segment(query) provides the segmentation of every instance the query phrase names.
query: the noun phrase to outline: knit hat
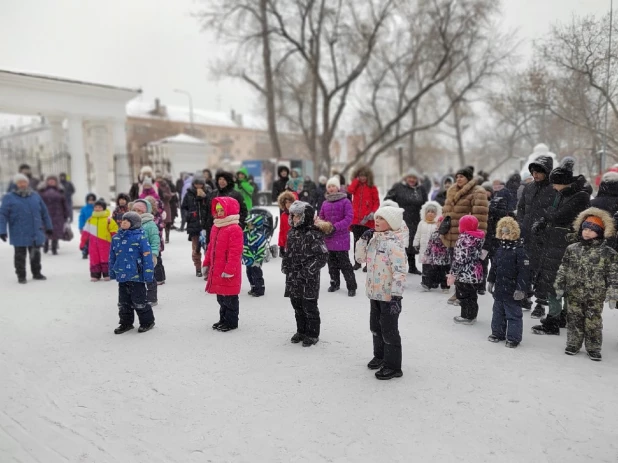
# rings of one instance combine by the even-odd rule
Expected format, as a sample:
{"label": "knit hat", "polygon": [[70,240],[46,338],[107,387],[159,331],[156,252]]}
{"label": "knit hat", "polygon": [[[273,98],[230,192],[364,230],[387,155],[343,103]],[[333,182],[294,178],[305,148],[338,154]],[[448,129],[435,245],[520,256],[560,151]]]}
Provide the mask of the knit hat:
{"label": "knit hat", "polygon": [[403,219],[403,209],[390,206],[383,206],[374,213],[374,217],[380,217],[386,221],[389,225],[392,230],[398,230],[402,227]]}
{"label": "knit hat", "polygon": [[382,202],[382,206],[388,206],[392,207],[399,208],[399,207],[398,203],[392,200],[385,200]]}
{"label": "knit hat", "polygon": [[336,186],[338,190],[341,186],[340,181],[337,175],[329,179],[328,180],[326,184],[327,187],[331,185]]}
{"label": "knit hat", "polygon": [[594,216],[588,216],[582,225],[582,229],[588,229],[594,232],[601,237],[604,235],[605,225],[603,221],[600,217]]}
{"label": "knit hat", "polygon": [[147,188],[151,188],[153,185],[152,179],[149,177],[145,177],[142,183],[143,187]]}
{"label": "knit hat", "polygon": [[574,167],[574,159],[567,159],[562,165],[552,170],[549,177],[550,183],[560,185],[571,185],[574,181],[573,169]]}
{"label": "knit hat", "polygon": [[459,221],[459,233],[466,233],[481,240],[485,236],[484,232],[478,229],[478,220],[475,216],[471,215],[464,215]]}
{"label": "knit hat", "polygon": [[94,207],[99,206],[100,206],[105,210],[107,209],[107,205],[104,199],[103,198],[99,198],[94,204]]}
{"label": "knit hat", "polygon": [[20,173],[17,173],[13,178],[13,182],[16,184],[21,181],[29,182],[29,181],[28,177]]}
{"label": "knit hat", "polygon": [[128,212],[123,215],[122,220],[126,220],[130,222],[131,224],[130,230],[131,229],[137,229],[141,227],[142,225],[142,221],[140,215],[135,212]]}
{"label": "knit hat", "polygon": [[200,185],[206,185],[205,178],[201,176],[194,176],[192,182],[193,185],[197,184]]}
{"label": "knit hat", "polygon": [[474,169],[472,166],[468,166],[461,169],[456,172],[456,176],[461,175],[468,179],[468,181],[472,181],[474,173]]}
{"label": "knit hat", "polygon": [[133,204],[134,207],[137,204],[144,204],[146,208],[146,213],[151,213],[152,211],[152,207],[150,203],[147,200],[143,199],[137,199]]}
{"label": "knit hat", "polygon": [[493,192],[493,186],[492,182],[486,181],[484,182],[483,182],[481,186],[487,191],[489,192]]}
{"label": "knit hat", "polygon": [[617,172],[610,171],[605,173],[602,177],[602,181],[605,182],[613,183],[614,182],[618,182],[618,172]]}
{"label": "knit hat", "polygon": [[318,178],[320,184],[326,184],[328,179],[327,178],[326,176],[322,175]]}

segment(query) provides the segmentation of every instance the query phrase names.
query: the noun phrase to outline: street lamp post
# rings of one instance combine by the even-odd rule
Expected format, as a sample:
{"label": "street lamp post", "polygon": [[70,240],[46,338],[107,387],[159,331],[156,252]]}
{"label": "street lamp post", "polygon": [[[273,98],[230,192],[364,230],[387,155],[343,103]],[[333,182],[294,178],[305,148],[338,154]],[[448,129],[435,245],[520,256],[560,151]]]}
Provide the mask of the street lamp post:
{"label": "street lamp post", "polygon": [[194,119],[193,104],[192,95],[187,91],[179,89],[174,89],[174,92],[177,93],[183,94],[187,96],[189,100],[190,118],[191,135],[194,136]]}

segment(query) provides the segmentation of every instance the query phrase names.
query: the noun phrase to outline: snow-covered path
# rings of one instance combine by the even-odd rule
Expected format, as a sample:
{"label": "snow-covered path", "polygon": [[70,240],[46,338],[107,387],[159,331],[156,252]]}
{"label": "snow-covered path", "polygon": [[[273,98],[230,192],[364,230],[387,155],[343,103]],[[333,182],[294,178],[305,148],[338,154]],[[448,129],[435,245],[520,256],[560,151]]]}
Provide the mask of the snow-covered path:
{"label": "snow-covered path", "polygon": [[[319,344],[308,349],[288,342],[296,327],[289,301],[284,298],[279,258],[265,265],[266,297],[255,299],[247,295],[246,278],[241,296],[240,329],[229,333],[214,332],[209,326],[219,318],[215,297],[204,294],[204,282],[194,276],[186,235],[174,232],[164,255],[168,281],[159,291],[160,306],[155,309],[157,328],[142,335],[135,330],[120,336],[112,334],[117,322],[116,283],[90,283],[87,262],[82,260],[75,242],[63,243],[59,256],[44,256],[43,270],[49,281],[18,285],[12,267],[12,248],[0,242],[0,462],[88,462],[143,462],[162,463],[215,462],[487,462],[615,462],[618,455],[616,432],[618,428],[618,314],[606,309],[604,359],[599,365],[581,354],[573,358],[564,355],[566,331],[559,337],[537,337],[528,333],[533,322],[526,313],[523,345],[514,350],[487,342],[491,313],[491,297],[482,297],[478,324],[458,327],[451,322],[458,309],[447,305],[444,294],[419,292],[419,277],[409,277],[400,326],[403,342],[404,378],[378,382],[365,365],[372,355],[368,302],[361,290],[356,298],[348,298],[345,292],[327,294],[328,278],[324,269],[321,296],[322,332]],[[362,286],[365,274],[357,272]]]}

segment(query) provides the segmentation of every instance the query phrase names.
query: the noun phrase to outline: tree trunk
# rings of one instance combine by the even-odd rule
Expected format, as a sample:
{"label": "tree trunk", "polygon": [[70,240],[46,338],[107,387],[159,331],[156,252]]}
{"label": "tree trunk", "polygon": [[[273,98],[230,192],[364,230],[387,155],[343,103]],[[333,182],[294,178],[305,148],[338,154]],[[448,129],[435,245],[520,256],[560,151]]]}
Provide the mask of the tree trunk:
{"label": "tree trunk", "polygon": [[[416,163],[416,131],[409,135],[408,146],[408,168],[415,167]],[[412,127],[417,127],[418,119],[418,109],[415,105],[411,110],[412,123]],[[400,166],[400,170],[403,170],[403,166]],[[398,173],[403,174],[403,171]]]}
{"label": "tree trunk", "polygon": [[459,112],[459,105],[455,105],[453,108],[454,123],[455,133],[455,137],[457,142],[458,154],[459,162],[461,167],[465,166],[466,164],[464,148],[463,139],[463,135],[461,125],[461,118]]}
{"label": "tree trunk", "polygon": [[274,157],[278,159],[282,158],[282,154],[281,147],[278,135],[277,126],[275,100],[275,96],[271,58],[271,47],[269,33],[269,28],[267,12],[267,0],[260,0],[260,18],[262,37],[262,55],[263,61],[265,82],[268,129]]}

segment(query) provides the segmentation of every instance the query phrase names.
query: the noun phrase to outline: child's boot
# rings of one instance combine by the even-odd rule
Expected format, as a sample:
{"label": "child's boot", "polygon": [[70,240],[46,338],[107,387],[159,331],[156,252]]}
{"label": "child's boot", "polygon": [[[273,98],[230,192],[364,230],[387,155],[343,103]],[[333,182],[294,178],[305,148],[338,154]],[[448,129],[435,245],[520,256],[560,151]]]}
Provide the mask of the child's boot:
{"label": "child's boot", "polygon": [[139,329],[138,327],[138,332],[141,333],[151,330],[155,326],[155,322],[153,322],[147,325],[140,325]]}
{"label": "child's boot", "polygon": [[375,373],[376,378],[380,380],[389,380],[393,378],[398,378],[403,376],[402,370],[396,370],[382,367],[379,371]]}
{"label": "child's boot", "polygon": [[122,325],[122,323],[119,327],[114,330],[114,333],[117,334],[122,334],[135,328],[134,327],[133,325]]}
{"label": "child's boot", "polygon": [[320,338],[313,338],[305,336],[303,340],[303,347],[309,347],[317,343],[319,339]]}

